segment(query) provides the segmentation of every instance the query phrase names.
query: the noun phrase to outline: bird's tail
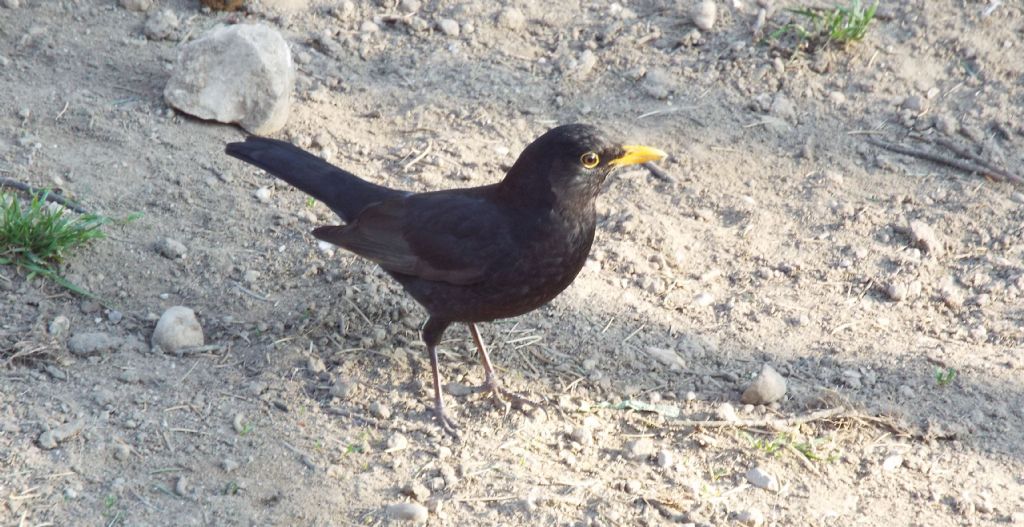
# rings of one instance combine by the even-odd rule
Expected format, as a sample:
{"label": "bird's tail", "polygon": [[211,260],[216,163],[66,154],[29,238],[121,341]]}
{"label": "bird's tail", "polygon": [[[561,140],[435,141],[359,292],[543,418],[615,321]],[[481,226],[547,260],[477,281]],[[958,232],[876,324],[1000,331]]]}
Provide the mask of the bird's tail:
{"label": "bird's tail", "polygon": [[231,156],[261,168],[327,205],[345,221],[350,222],[368,205],[405,194],[399,191],[371,183],[328,163],[322,159],[287,142],[249,135],[244,142],[229,143],[224,151]]}

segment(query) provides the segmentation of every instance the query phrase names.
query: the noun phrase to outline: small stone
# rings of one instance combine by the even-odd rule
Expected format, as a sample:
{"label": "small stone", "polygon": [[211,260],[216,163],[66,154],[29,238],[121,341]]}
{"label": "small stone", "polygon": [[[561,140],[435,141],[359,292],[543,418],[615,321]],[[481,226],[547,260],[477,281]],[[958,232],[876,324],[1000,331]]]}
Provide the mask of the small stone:
{"label": "small stone", "polygon": [[884,459],[882,466],[883,470],[887,472],[893,472],[898,468],[902,466],[904,460],[902,456],[898,455],[891,455]]}
{"label": "small stone", "polygon": [[408,13],[416,12],[420,9],[421,5],[420,0],[401,0],[399,3],[399,7],[401,11]]}
{"label": "small stone", "polygon": [[746,473],[745,478],[755,487],[774,492],[776,492],[781,488],[776,478],[759,467],[755,466]]}
{"label": "small stone", "polygon": [[177,478],[175,484],[174,489],[174,493],[182,497],[188,497],[189,483],[186,476],[182,475]]}
{"label": "small stone", "polygon": [[657,99],[667,99],[673,88],[673,79],[669,72],[658,67],[647,72],[641,84],[642,89],[650,96]]}
{"label": "small stone", "polygon": [[716,3],[712,0],[702,0],[693,7],[690,14],[695,26],[702,31],[707,32],[711,30],[715,24],[717,13]]}
{"label": "small stone", "polygon": [[139,12],[147,11],[152,8],[153,0],[120,0],[120,5],[124,8],[130,11],[134,11]]}
{"label": "small stone", "polygon": [[38,441],[40,447],[49,450],[56,448],[59,444],[76,435],[84,428],[84,421],[75,421],[66,423],[52,429],[44,432],[39,436]]}
{"label": "small stone", "polygon": [[707,307],[712,305],[715,301],[714,295],[709,292],[701,292],[694,297],[694,305],[700,307]]}
{"label": "small stone", "polygon": [[173,306],[163,313],[157,323],[151,339],[151,344],[162,349],[165,353],[174,353],[183,348],[189,347],[202,346],[205,342],[203,330],[192,309],[182,306]]}
{"label": "small stone", "polygon": [[497,21],[497,25],[502,28],[514,31],[520,29],[524,26],[526,21],[525,17],[521,11],[513,7],[506,7],[498,14]]}
{"label": "small stone", "polygon": [[829,93],[829,99],[831,103],[838,106],[845,104],[847,99],[845,95],[841,92],[837,91],[833,91]]}
{"label": "small stone", "polygon": [[758,376],[744,392],[740,401],[746,404],[763,405],[772,403],[779,400],[786,394],[787,388],[786,380],[773,368],[769,364],[764,364]]}
{"label": "small stone", "polygon": [[886,289],[886,293],[890,300],[897,302],[904,300],[908,294],[908,286],[901,282],[893,282],[888,285]]}
{"label": "small stone", "polygon": [[251,285],[256,283],[259,279],[261,275],[260,271],[252,270],[246,270],[243,274],[243,281],[246,283]]}
{"label": "small stone", "polygon": [[16,9],[20,7],[20,0],[2,0],[2,4],[5,8],[12,9]]}
{"label": "small stone", "polygon": [[797,116],[796,107],[792,101],[782,93],[779,93],[774,96],[769,112],[772,114],[783,119],[792,124],[797,121]]}
{"label": "small stone", "polygon": [[185,245],[178,241],[171,238],[164,238],[157,243],[156,248],[158,253],[167,258],[172,259],[183,258],[187,252]]}
{"label": "small stone", "polygon": [[367,20],[363,22],[360,26],[360,32],[366,34],[370,34],[377,33],[380,29],[378,25],[372,21]]}
{"label": "small stone", "polygon": [[251,133],[265,135],[276,132],[286,124],[289,116],[296,75],[289,46],[279,32],[267,25],[253,24],[238,24],[226,26],[218,26],[182,47],[171,76],[164,90],[164,98],[170,106],[195,117],[227,123],[237,123]]}
{"label": "small stone", "polygon": [[417,503],[407,503],[403,502],[394,504],[387,507],[386,512],[387,516],[397,520],[419,523],[426,522],[430,513],[427,508]]}
{"label": "small stone", "polygon": [[146,37],[151,40],[163,40],[170,39],[179,26],[179,22],[177,17],[174,12],[169,9],[164,9],[151,13],[148,17],[143,28],[143,32]]}
{"label": "small stone", "polygon": [[121,461],[127,460],[131,454],[131,448],[127,445],[123,443],[118,442],[114,444],[112,450],[112,454],[115,459]]}
{"label": "small stone", "polygon": [[323,360],[319,357],[315,356],[307,357],[306,369],[314,374],[318,374],[326,371],[326,366]]}
{"label": "small stone", "polygon": [[657,459],[657,465],[662,468],[670,468],[674,463],[674,457],[671,451],[667,450],[662,450],[658,452]]}
{"label": "small stone", "polygon": [[636,460],[645,460],[654,454],[654,442],[649,438],[644,437],[627,442],[624,453],[626,458]]}
{"label": "small stone", "polygon": [[444,18],[437,21],[437,27],[441,32],[450,37],[458,37],[460,33],[459,23],[451,19]]}
{"label": "small stone", "polygon": [[431,493],[429,489],[421,483],[417,482],[410,482],[402,487],[401,492],[404,495],[412,498],[420,502],[424,502],[430,497]]}
{"label": "small stone", "polygon": [[650,346],[646,348],[646,352],[659,363],[663,364],[673,370],[679,370],[685,367],[685,361],[675,350],[651,346]]}
{"label": "small stone", "polygon": [[123,318],[123,313],[117,310],[111,310],[107,313],[107,317],[110,322],[116,324],[120,322]]}
{"label": "small stone", "polygon": [[916,246],[936,257],[940,257],[944,251],[944,247],[932,227],[922,221],[914,220],[909,223],[909,233]]}
{"label": "small stone", "polygon": [[238,462],[231,458],[224,458],[221,462],[221,467],[224,472],[229,473],[234,472],[240,466]]}
{"label": "small stone", "polygon": [[571,73],[575,77],[581,79],[587,77],[591,72],[597,63],[597,59],[595,55],[591,50],[587,49],[582,52],[576,61]]}
{"label": "small stone", "polygon": [[122,340],[102,332],[90,332],[76,334],[68,341],[67,345],[70,352],[75,355],[83,357],[95,355],[102,353],[112,352],[122,344]]}
{"label": "small stone", "polygon": [[251,424],[246,421],[244,414],[240,413],[236,413],[233,417],[232,421],[232,425],[235,432],[240,435],[247,433]]}
{"label": "small stone", "polygon": [[912,95],[905,98],[901,104],[901,108],[917,113],[924,111],[924,100],[920,96],[916,95]]}
{"label": "small stone", "polygon": [[331,385],[329,392],[332,397],[336,397],[342,400],[348,400],[354,396],[359,384],[348,378],[340,378]]}
{"label": "small stone", "polygon": [[723,421],[728,421],[730,422],[738,420],[738,417],[735,409],[733,405],[727,402],[721,404],[716,411],[716,414],[719,419]]}
{"label": "small stone", "polygon": [[259,187],[254,193],[255,198],[262,203],[269,203],[272,195],[272,191],[267,187]]}
{"label": "small stone", "polygon": [[374,401],[369,408],[371,414],[379,419],[386,420],[390,418],[392,414],[391,410],[389,406],[378,401]]}
{"label": "small stone", "polygon": [[765,520],[763,513],[757,509],[748,509],[736,513],[735,518],[738,523],[752,527],[758,527],[764,524]]}
{"label": "small stone", "polygon": [[578,426],[573,429],[569,436],[571,440],[583,446],[589,446],[593,444],[593,434],[591,428],[585,425],[583,426]]}
{"label": "small stone", "polygon": [[387,446],[386,452],[391,452],[400,451],[408,448],[409,444],[408,439],[402,433],[396,433],[389,437],[386,444]]}
{"label": "small stone", "polygon": [[902,385],[898,388],[898,392],[902,398],[907,399],[913,399],[916,395],[912,388],[906,385]]}
{"label": "small stone", "polygon": [[51,321],[48,327],[48,331],[50,335],[58,339],[66,336],[70,329],[70,322],[69,318],[63,315],[59,315]]}
{"label": "small stone", "polygon": [[641,493],[643,489],[643,485],[639,480],[633,479],[628,479],[623,485],[623,490],[628,494],[635,495]]}

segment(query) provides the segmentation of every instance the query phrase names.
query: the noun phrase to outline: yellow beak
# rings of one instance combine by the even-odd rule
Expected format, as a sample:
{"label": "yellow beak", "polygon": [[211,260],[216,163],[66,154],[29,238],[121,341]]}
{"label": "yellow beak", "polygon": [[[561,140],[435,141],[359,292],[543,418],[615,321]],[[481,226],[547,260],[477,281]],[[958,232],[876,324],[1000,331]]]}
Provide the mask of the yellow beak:
{"label": "yellow beak", "polygon": [[660,149],[646,146],[632,145],[626,145],[622,147],[624,154],[608,163],[612,168],[637,164],[664,159],[668,155]]}

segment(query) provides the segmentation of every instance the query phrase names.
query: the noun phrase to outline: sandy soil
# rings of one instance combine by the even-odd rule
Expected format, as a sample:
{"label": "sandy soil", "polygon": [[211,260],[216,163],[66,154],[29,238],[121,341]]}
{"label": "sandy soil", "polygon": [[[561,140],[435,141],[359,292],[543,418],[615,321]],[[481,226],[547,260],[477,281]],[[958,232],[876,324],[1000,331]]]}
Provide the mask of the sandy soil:
{"label": "sandy soil", "polygon": [[[115,217],[143,214],[67,260],[66,276],[111,301],[108,307],[0,267],[0,525],[372,525],[403,521],[401,503],[422,503],[431,525],[725,525],[1024,525],[1024,196],[1020,187],[875,147],[871,137],[952,156],[951,150],[913,138],[947,139],[1012,172],[1024,173],[1024,13],[1019,2],[947,1],[886,2],[862,43],[791,54],[785,44],[758,43],[756,2],[719,2],[714,29],[695,33],[687,2],[514,2],[524,21],[485,1],[347,2],[264,1],[246,13],[203,12],[193,0],[157,0],[181,21],[170,40],[149,41],[141,33],[147,14],[126,10],[115,0],[6,0],[0,8],[0,171],[4,177],[66,190],[92,211]],[[484,184],[499,178],[525,144],[556,123],[587,121],[669,152],[668,182],[638,168],[614,176],[600,204],[600,229],[592,259],[571,288],[543,310],[482,327],[507,386],[546,403],[542,413],[506,412],[484,397],[457,395],[483,378],[468,331],[454,326],[443,345],[443,370],[454,415],[466,432],[459,443],[442,434],[430,419],[428,365],[416,333],[424,313],[378,269],[348,254],[321,252],[308,231],[334,220],[326,208],[221,153],[242,131],[169,111],[161,96],[179,45],[221,22],[261,21],[280,29],[292,46],[301,71],[292,118],[281,135],[377,182],[417,190]],[[157,316],[173,304],[196,309],[212,348],[180,357],[151,351],[149,341]],[[788,379],[788,395],[772,407],[742,405],[739,395],[766,362]],[[68,336],[104,332],[120,344],[88,358],[68,352]],[[186,245],[184,258],[168,259],[155,249],[167,236]],[[693,426],[728,414],[727,402],[738,414],[731,426]],[[762,35],[790,18],[775,4]],[[908,229],[912,220],[930,227],[935,237],[921,240]],[[442,17],[460,24],[458,37],[435,29]],[[51,336],[48,326],[63,315],[71,329]],[[255,199],[260,186],[273,190],[268,204]],[[935,372],[956,372],[951,382],[940,382]]]}

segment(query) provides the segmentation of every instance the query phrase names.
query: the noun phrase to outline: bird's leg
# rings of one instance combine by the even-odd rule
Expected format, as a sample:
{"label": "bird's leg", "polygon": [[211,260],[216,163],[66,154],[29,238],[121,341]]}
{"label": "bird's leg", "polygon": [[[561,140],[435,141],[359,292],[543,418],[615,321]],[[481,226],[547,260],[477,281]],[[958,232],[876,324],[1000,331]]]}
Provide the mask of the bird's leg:
{"label": "bird's leg", "polygon": [[538,404],[517,394],[507,390],[500,386],[496,373],[491,362],[485,345],[474,322],[468,324],[471,334],[480,354],[481,362],[485,372],[485,380],[484,384],[476,389],[477,392],[484,391],[490,391],[495,399],[504,403],[503,396],[508,398],[513,406],[519,409],[524,409],[526,406],[539,407]]}
{"label": "bird's leg", "polygon": [[438,357],[436,347],[450,322],[430,317],[422,328],[422,338],[427,347],[431,363],[432,375],[434,390],[434,412],[441,428],[454,437],[458,439],[457,425],[446,413],[442,396]]}

